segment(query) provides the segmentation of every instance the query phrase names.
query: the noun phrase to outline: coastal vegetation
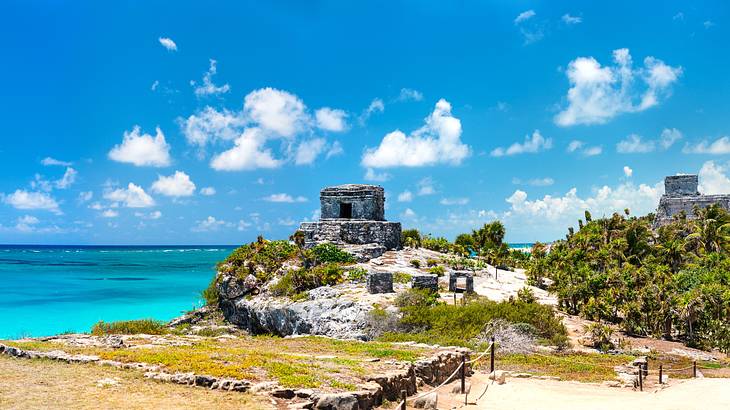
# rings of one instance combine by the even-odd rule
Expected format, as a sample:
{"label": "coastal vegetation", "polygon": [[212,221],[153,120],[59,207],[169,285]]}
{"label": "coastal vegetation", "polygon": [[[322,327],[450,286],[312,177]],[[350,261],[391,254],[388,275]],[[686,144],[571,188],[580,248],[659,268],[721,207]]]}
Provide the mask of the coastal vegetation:
{"label": "coastal vegetation", "polygon": [[426,343],[435,343],[443,345],[456,345],[477,348],[484,342],[479,339],[494,321],[502,320],[518,325],[527,332],[544,343],[560,347],[567,346],[567,332],[552,307],[538,304],[533,301],[526,302],[521,300],[497,302],[475,295],[470,295],[463,305],[450,305],[440,301],[438,295],[428,290],[410,289],[398,295],[394,303],[400,310],[398,318],[394,320],[387,317],[387,312],[381,309],[372,312],[373,322],[393,324],[390,329],[379,327],[381,333],[378,339],[385,341],[416,341]]}
{"label": "coastal vegetation", "polygon": [[142,334],[159,335],[167,332],[166,322],[150,319],[142,319],[140,320],[136,320],[109,322],[100,321],[93,325],[91,332],[92,335],[100,336],[116,334]]}
{"label": "coastal vegetation", "polygon": [[595,321],[617,324],[630,334],[679,339],[691,346],[707,349],[717,348],[727,353],[730,349],[730,214],[718,206],[714,205],[703,209],[695,209],[696,219],[690,219],[684,214],[678,215],[672,222],[657,229],[652,229],[653,215],[639,217],[631,216],[628,210],[623,214],[614,213],[610,218],[593,219],[587,211],[584,220],[579,221],[577,231],[570,229],[565,239],[554,242],[547,253],[543,244],[535,244],[528,266],[528,275],[533,284],[547,288],[557,295],[560,308],[571,314],[577,314]]}

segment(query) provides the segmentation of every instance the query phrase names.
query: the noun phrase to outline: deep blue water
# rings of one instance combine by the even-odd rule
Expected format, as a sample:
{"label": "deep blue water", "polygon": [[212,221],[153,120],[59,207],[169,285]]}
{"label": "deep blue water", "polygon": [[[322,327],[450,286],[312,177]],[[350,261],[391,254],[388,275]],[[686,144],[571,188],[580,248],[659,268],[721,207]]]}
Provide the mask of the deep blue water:
{"label": "deep blue water", "polygon": [[215,264],[226,257],[234,246],[147,246],[143,247],[121,246],[108,247],[90,246],[0,246],[0,339],[50,335],[68,331],[85,332],[99,320],[109,321],[148,318],[167,320],[202,304],[200,293],[209,283],[215,272]]}

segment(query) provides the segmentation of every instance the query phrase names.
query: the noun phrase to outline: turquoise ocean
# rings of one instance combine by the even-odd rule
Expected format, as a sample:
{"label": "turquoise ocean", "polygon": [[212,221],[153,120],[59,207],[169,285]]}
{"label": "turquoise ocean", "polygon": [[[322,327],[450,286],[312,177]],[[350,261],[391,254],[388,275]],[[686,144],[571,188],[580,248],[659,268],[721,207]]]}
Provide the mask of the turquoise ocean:
{"label": "turquoise ocean", "polygon": [[95,322],[149,318],[167,320],[202,304],[200,293],[209,283],[215,272],[215,265],[232,251],[234,246],[146,246],[142,247],[122,246],[117,247],[93,246],[0,246],[0,339],[50,335],[65,332],[87,332]]}

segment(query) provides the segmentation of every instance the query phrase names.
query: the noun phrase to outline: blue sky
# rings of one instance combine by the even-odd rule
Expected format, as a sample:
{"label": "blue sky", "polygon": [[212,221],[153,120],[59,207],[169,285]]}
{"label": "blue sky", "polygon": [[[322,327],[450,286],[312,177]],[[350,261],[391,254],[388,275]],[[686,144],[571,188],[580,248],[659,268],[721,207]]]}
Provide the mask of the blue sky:
{"label": "blue sky", "polygon": [[678,173],[699,173],[704,193],[730,192],[730,123],[730,66],[730,16],[724,2],[612,2],[523,1],[397,2],[130,2],[113,5],[107,2],[9,1],[0,5],[0,75],[5,79],[0,104],[3,127],[0,148],[0,243],[91,244],[234,244],[252,240],[260,233],[273,238],[288,237],[300,221],[316,218],[319,189],[327,185],[364,182],[382,184],[387,192],[386,218],[438,235],[452,237],[496,218],[505,221],[512,242],[558,239],[588,209],[598,216],[629,208],[638,215],[653,211],[663,190],[662,177]]}

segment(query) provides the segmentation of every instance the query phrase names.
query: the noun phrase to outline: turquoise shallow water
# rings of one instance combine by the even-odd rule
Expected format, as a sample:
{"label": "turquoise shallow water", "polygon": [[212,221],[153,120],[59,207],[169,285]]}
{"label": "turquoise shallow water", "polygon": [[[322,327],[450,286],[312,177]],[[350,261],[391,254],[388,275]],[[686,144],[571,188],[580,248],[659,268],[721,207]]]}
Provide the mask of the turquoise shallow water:
{"label": "turquoise shallow water", "polygon": [[104,247],[0,246],[0,338],[13,338],[49,335],[68,331],[87,332],[95,322],[148,318],[167,320],[201,304],[200,291],[206,287],[213,276],[215,264],[226,257],[234,247],[230,246],[204,246]]}

